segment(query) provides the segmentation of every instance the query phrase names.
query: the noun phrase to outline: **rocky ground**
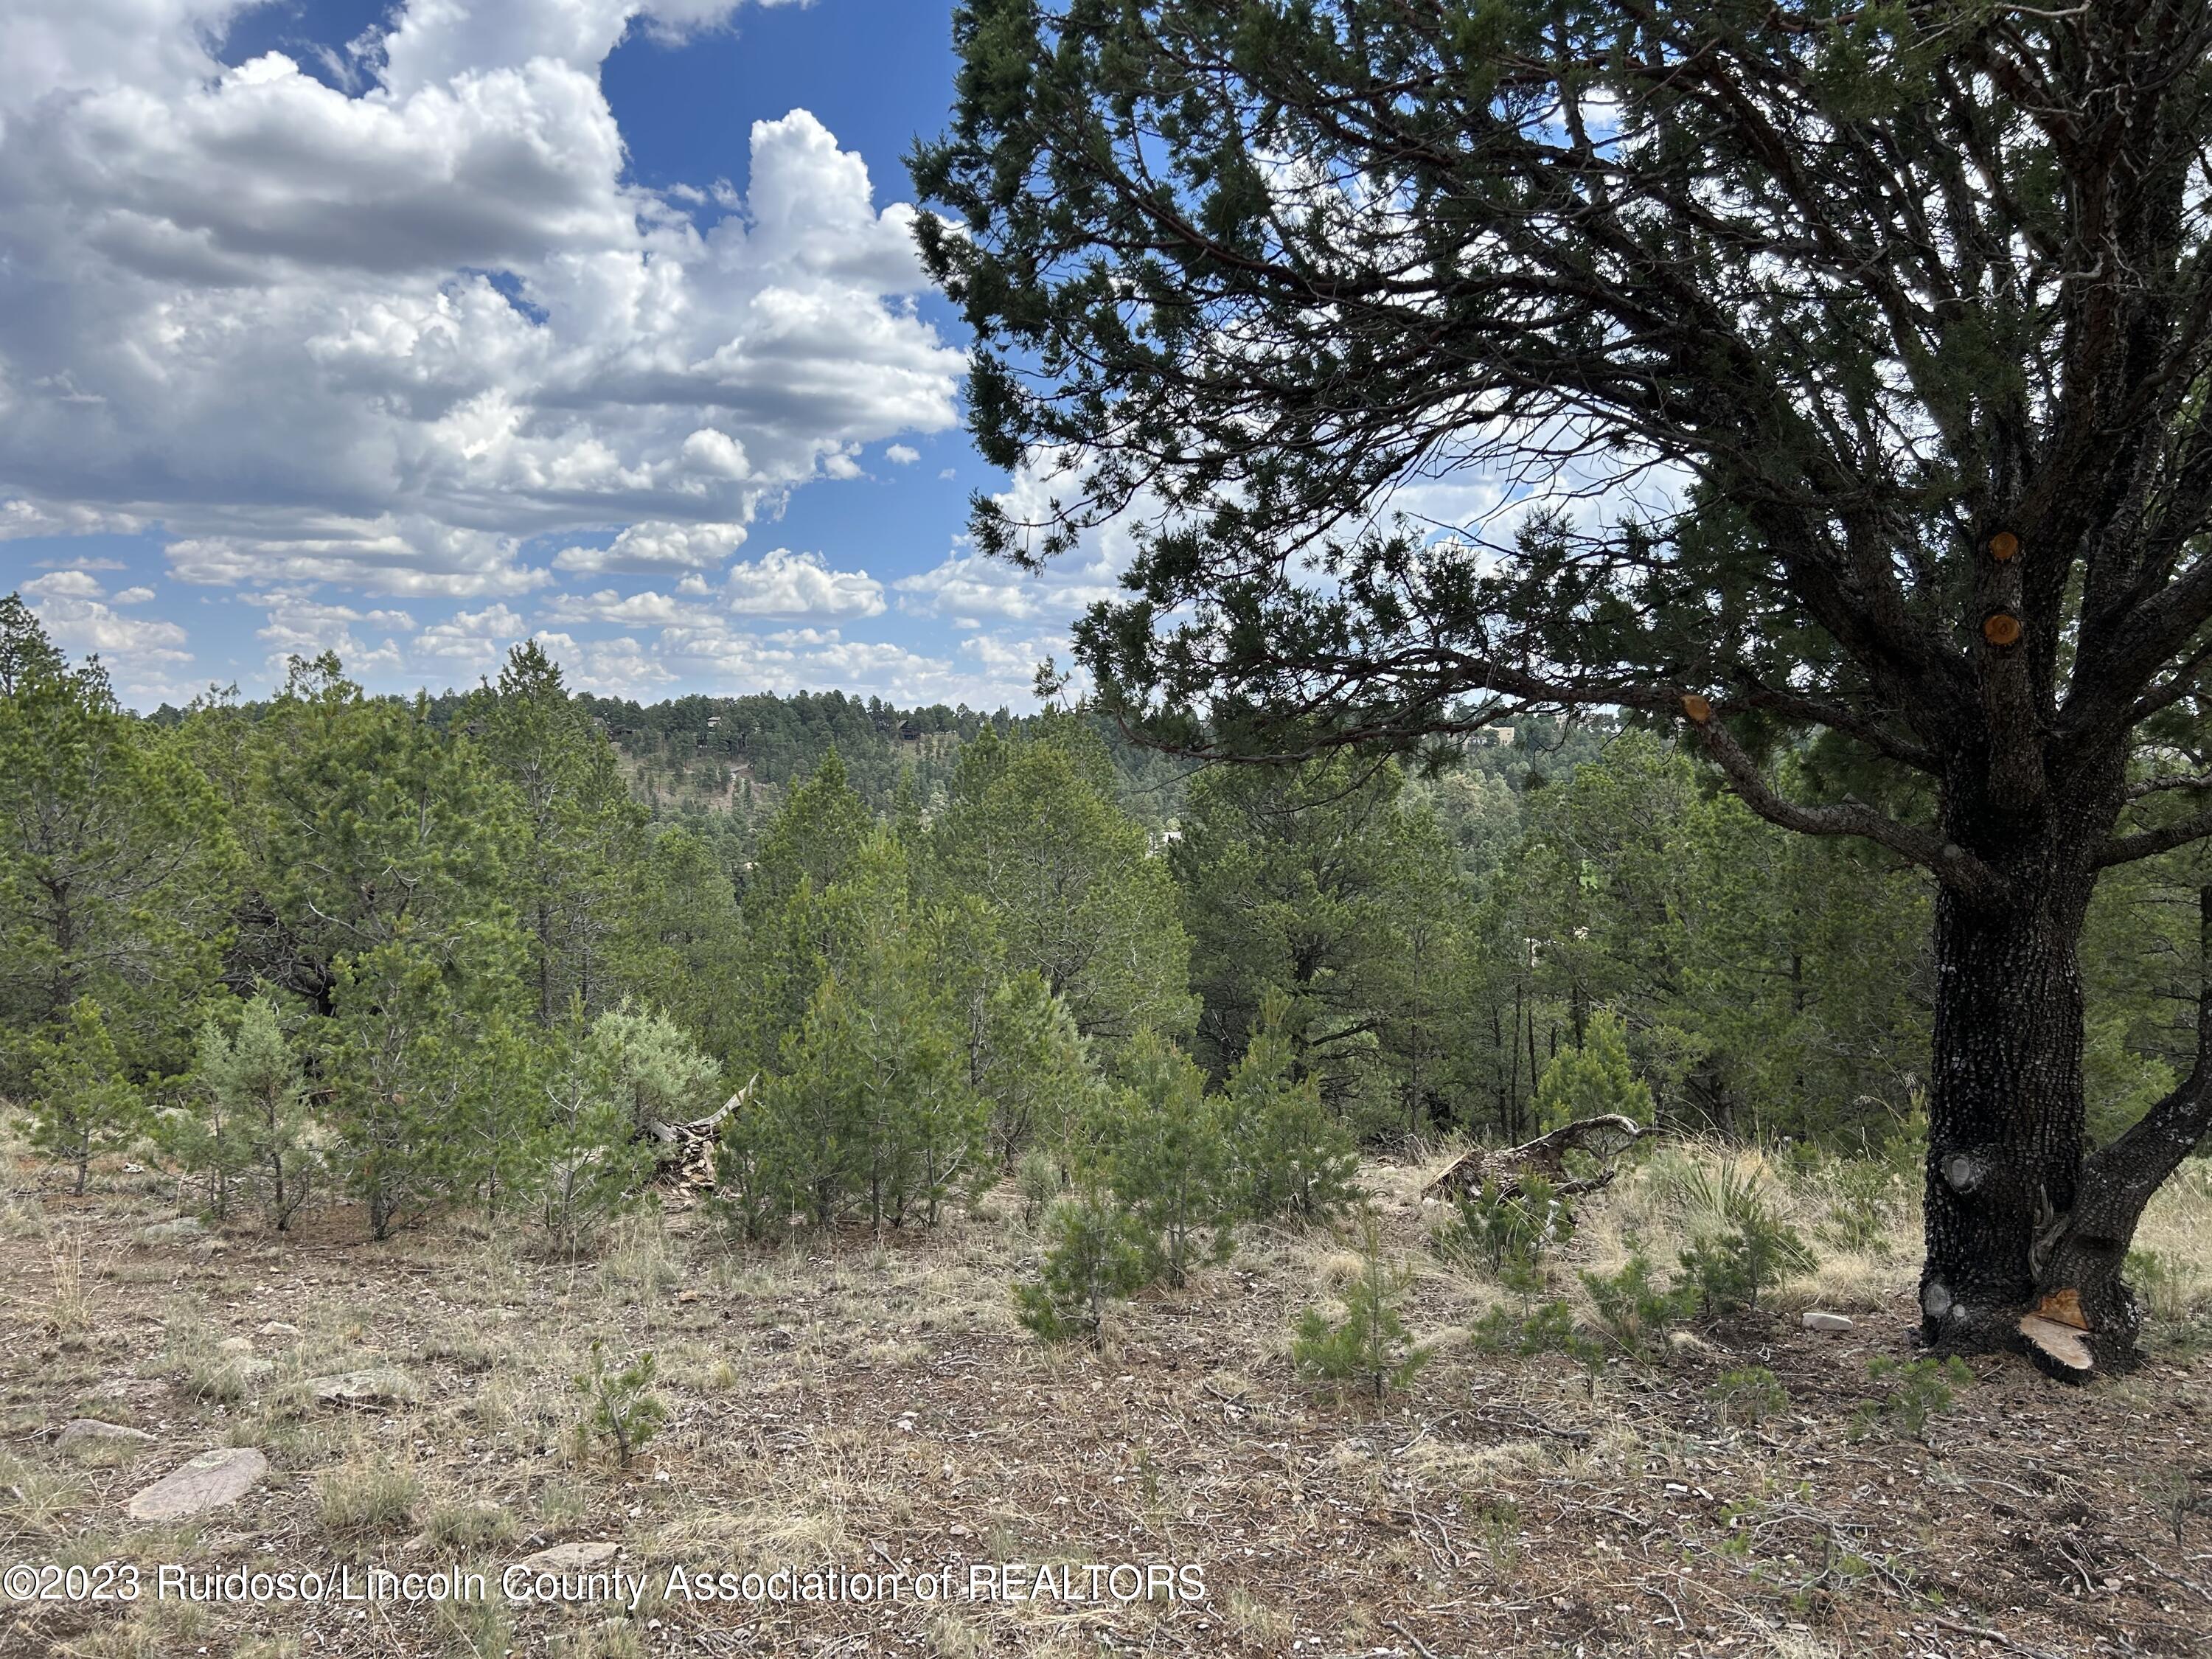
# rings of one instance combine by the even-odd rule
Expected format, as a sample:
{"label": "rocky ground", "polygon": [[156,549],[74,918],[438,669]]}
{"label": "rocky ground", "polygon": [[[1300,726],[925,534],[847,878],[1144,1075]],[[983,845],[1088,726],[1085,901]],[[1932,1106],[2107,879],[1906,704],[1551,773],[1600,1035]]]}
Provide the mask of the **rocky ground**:
{"label": "rocky ground", "polygon": [[[118,1171],[80,1201],[18,1164],[0,1218],[0,1563],[58,1565],[54,1599],[0,1600],[0,1654],[101,1659],[282,1656],[877,1654],[1671,1655],[2191,1654],[2212,1652],[2212,1328],[2185,1298],[2139,1375],[2075,1391],[1993,1357],[1916,1433],[1868,1362],[1910,1357],[1910,1262],[1829,1269],[1741,1328],[1686,1334],[1648,1367],[1497,1358],[1466,1336],[1495,1293],[1423,1248],[1422,1168],[1371,1168],[1394,1252],[1419,1265],[1407,1317],[1437,1356],[1405,1393],[1341,1398],[1292,1376],[1289,1324],[1357,1265],[1328,1234],[1255,1233],[1186,1291],[1150,1295],[1117,1317],[1104,1351],[1046,1349],[1013,1322],[1006,1287],[1037,1245],[1008,1194],[931,1237],[813,1240],[766,1255],[732,1247],[702,1209],[653,1215],[586,1263],[538,1261],[504,1231],[458,1220],[379,1246],[346,1208],[319,1210],[287,1238],[185,1223],[158,1181]],[[629,1468],[577,1433],[592,1340],[618,1365],[650,1349],[668,1420]],[[211,1604],[158,1595],[161,1569],[254,1571],[396,1576],[377,1600]],[[897,1601],[777,1603],[696,1600],[697,1577],[777,1569],[904,1577]],[[504,1570],[531,1558],[558,1580],[625,1598],[550,1607],[500,1595]],[[1148,1599],[1117,1599],[1113,1564],[1195,1570]],[[440,1575],[477,1571],[493,1592],[474,1603],[427,1600]],[[1723,1380],[1753,1365],[1770,1369],[1787,1397],[1759,1403]],[[2207,1240],[2192,1211],[2163,1221],[2168,1261]],[[1808,1332],[1798,1315],[1814,1302],[1851,1317],[1848,1332]],[[1577,1242],[1594,1261],[1615,1246],[1619,1217]],[[1633,1181],[1601,1201],[1648,1223]]]}

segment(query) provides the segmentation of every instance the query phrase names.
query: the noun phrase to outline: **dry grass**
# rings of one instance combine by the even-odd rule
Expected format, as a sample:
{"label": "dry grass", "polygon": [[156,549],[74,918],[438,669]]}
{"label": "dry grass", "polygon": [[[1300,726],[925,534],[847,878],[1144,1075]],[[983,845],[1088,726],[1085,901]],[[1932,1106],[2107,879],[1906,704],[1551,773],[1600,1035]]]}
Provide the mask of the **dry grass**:
{"label": "dry grass", "polygon": [[64,1223],[47,1230],[45,1235],[48,1267],[47,1308],[52,1329],[65,1337],[79,1334],[89,1328],[92,1320],[94,1286],[101,1272],[99,1263],[88,1260],[85,1228]]}
{"label": "dry grass", "polygon": [[[1201,1605],[706,1607],[649,1600],[635,1621],[604,1609],[386,1608],[373,1651],[398,1658],[501,1654],[611,1659],[690,1651],[1088,1655],[1102,1650],[1313,1656],[1477,1652],[1821,1656],[1952,1650],[1941,1617],[1994,1627],[2037,1652],[2191,1652],[2203,1606],[2135,1556],[2201,1583],[2212,1524],[2156,1480],[2212,1443],[2212,1358],[2182,1340],[2212,1292],[2212,1179],[2201,1169],[2158,1201],[2141,1242],[2158,1260],[2153,1365],[2124,1382],[2063,1392],[1998,1357],[1918,1443],[1851,1445],[1851,1413],[1876,1393],[1866,1362],[1909,1357],[1913,1261],[1828,1243],[1849,1222],[1834,1180],[1733,1150],[1669,1146],[1584,1209],[1580,1235],[1551,1268],[1556,1288],[1577,1295],[1574,1269],[1617,1267],[1634,1237],[1663,1271],[1712,1218],[1704,1194],[1722,1169],[1753,1176],[1821,1257],[1763,1319],[1693,1334],[1643,1367],[1498,1358],[1463,1339],[1503,1292],[1429,1253],[1422,1188],[1449,1150],[1365,1171],[1394,1256],[1416,1269],[1407,1317],[1437,1356],[1408,1395],[1341,1404],[1294,1381],[1285,1347],[1298,1309],[1339,1292],[1358,1261],[1330,1231],[1248,1230],[1231,1264],[1119,1310],[1099,1350],[1044,1348],[1014,1323],[1007,1287],[1039,1248],[1010,1191],[932,1237],[802,1240],[767,1255],[732,1248],[699,1212],[642,1218],[574,1266],[446,1231],[363,1247],[355,1217],[312,1216],[295,1238],[239,1234],[117,1257],[69,1352],[57,1336],[0,1348],[0,1541],[19,1555],[237,1565],[504,1563],[553,1541],[609,1539],[637,1566],[1152,1560],[1200,1563],[1210,1593]],[[0,1607],[0,1653],[246,1656],[369,1652],[336,1609],[255,1618],[220,1608],[186,1632],[152,1619]],[[617,1354],[656,1352],[670,1419],[628,1475],[574,1453],[575,1376],[595,1335]],[[262,1447],[276,1477],[215,1523],[165,1532],[123,1526],[119,1507],[137,1480],[225,1441]],[[85,1264],[130,1238],[146,1216],[105,1198],[0,1237],[0,1302],[53,1326],[51,1237],[69,1227]],[[40,1447],[43,1430],[72,1415],[107,1415],[161,1434],[125,1468],[68,1467]],[[387,1364],[410,1375],[415,1396],[369,1413],[317,1404],[307,1377]],[[1718,1379],[1750,1365],[1773,1370],[1790,1404],[1750,1422]],[[1785,1310],[1815,1304],[1861,1316],[1843,1339],[1804,1334]],[[1875,1194],[1886,1228],[1902,1236],[1917,1218],[1903,1184]],[[242,1357],[220,1346],[274,1318],[301,1328]]]}
{"label": "dry grass", "polygon": [[358,1539],[402,1534],[411,1527],[423,1496],[423,1480],[410,1460],[371,1449],[358,1441],[343,1462],[321,1473],[313,1486],[321,1528],[337,1538]]}

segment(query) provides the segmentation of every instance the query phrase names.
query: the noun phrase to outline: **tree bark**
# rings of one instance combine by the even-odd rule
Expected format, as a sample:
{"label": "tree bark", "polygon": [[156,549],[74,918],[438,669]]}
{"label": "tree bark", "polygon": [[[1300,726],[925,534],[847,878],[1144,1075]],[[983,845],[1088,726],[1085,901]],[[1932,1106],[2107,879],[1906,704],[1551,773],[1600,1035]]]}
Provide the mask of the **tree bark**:
{"label": "tree bark", "polygon": [[2212,885],[2199,889],[2200,944],[2197,1056],[2190,1075],[2136,1124],[2085,1160],[2071,1212],[2056,1218],[2039,1243],[2034,1301],[2027,1317],[2048,1323],[2027,1325],[2021,1333],[2029,1353],[2057,1375],[2078,1376],[2092,1367],[2124,1371],[2136,1364],[2143,1312],[2124,1275],[2127,1255],[2143,1211],[2158,1189],[2212,1129],[2212,1078],[2208,1078],[2206,1034],[2212,1030]]}
{"label": "tree bark", "polygon": [[2021,884],[2014,905],[1978,903],[1947,888],[1937,900],[1935,936],[1936,990],[1924,1209],[1927,1252],[1920,1288],[1923,1338],[1930,1346],[1952,1352],[1982,1352],[2013,1345],[2018,1319],[2034,1297],[2039,1237],[2073,1206],[2083,1152],[2082,990],[2076,950],[2090,883],[2085,876]]}
{"label": "tree bark", "polygon": [[[1962,1353],[2019,1348],[2054,1374],[2079,1380],[2094,1370],[2125,1370],[2137,1363],[2142,1312],[2123,1274],[2134,1233],[2149,1199],[2212,1127],[2212,1090],[2203,1042],[2191,1075],[2112,1145],[2093,1152],[2086,1143],[2082,1073],[2083,999],[2077,948],[2096,874],[2094,864],[2048,856],[2040,862],[2003,860],[2009,902],[1981,901],[1946,888],[1937,898],[1935,944],[1937,981],[1925,1206],[1927,1255],[1920,1290],[1923,1340],[1936,1350]],[[2212,1029],[2212,886],[2199,894],[2204,981],[2200,995],[2199,1033]],[[2052,836],[2042,845],[2079,846],[2084,838]]]}

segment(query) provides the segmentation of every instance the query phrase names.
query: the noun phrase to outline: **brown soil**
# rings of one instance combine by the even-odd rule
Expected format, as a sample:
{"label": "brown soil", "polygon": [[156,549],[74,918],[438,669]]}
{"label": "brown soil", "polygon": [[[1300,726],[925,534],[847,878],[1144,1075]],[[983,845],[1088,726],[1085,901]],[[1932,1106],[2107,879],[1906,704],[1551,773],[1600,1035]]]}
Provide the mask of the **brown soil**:
{"label": "brown soil", "polygon": [[[767,1257],[729,1246],[703,1211],[671,1212],[579,1266],[533,1260],[508,1229],[449,1224],[375,1246],[346,1209],[319,1210],[282,1240],[236,1227],[206,1243],[143,1246],[137,1230],[177,1212],[113,1177],[91,1201],[19,1194],[0,1225],[0,1568],[18,1561],[280,1569],[500,1567],[553,1541],[611,1540],[653,1588],[634,1615],[617,1608],[405,1604],[189,1607],[0,1601],[0,1654],[100,1656],[847,1654],[1747,1655],[2212,1653],[2212,1357],[2168,1339],[2136,1376],[2068,1390],[2010,1358],[1988,1358],[1919,1441],[1887,1423],[1855,1439],[1853,1413],[1885,1396],[1867,1361],[1911,1358],[1908,1298],[1828,1337],[1776,1320],[1690,1340],[1648,1370],[1614,1364],[1596,1386],[1562,1359],[1503,1360],[1452,1339],[1483,1299],[1445,1272],[1424,1270],[1408,1313],[1416,1331],[1445,1333],[1437,1358],[1402,1395],[1340,1399],[1291,1376],[1285,1332],[1345,1263],[1327,1237],[1252,1234],[1231,1265],[1125,1310],[1103,1352],[1048,1350],[1013,1323],[1006,1287],[1037,1248],[1006,1195],[932,1237],[816,1239]],[[927,1571],[1003,1562],[1195,1565],[1202,1600],[719,1606],[663,1599],[667,1570]],[[571,1384],[595,1335],[617,1359],[653,1349],[670,1420],[629,1471],[572,1442],[581,1404]],[[262,1447],[275,1474],[238,1505],[180,1528],[127,1522],[129,1494],[200,1450],[229,1443]],[[404,1370],[420,1397],[369,1413],[315,1405],[304,1379],[374,1364]],[[1756,1364],[1776,1374],[1790,1401],[1754,1425],[1730,1422],[1712,1395],[1723,1373]],[[156,1442],[81,1462],[52,1449],[52,1432],[86,1415],[149,1430]],[[1419,1256],[1418,1211],[1402,1198],[1385,1208],[1395,1249]],[[242,1334],[273,1367],[247,1378],[216,1345]],[[298,1338],[253,1334],[271,1319],[299,1325]]]}

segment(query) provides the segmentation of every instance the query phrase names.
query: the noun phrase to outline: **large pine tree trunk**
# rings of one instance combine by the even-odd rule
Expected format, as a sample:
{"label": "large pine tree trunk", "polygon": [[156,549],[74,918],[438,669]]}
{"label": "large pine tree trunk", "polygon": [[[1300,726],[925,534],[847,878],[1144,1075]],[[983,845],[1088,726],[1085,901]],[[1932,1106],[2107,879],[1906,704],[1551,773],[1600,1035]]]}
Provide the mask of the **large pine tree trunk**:
{"label": "large pine tree trunk", "polygon": [[[1947,890],[1938,898],[1935,942],[1937,984],[1925,1204],[1927,1253],[1920,1293],[1924,1340],[1951,1352],[2018,1347],[2060,1376],[2128,1369],[2136,1362],[2141,1311],[2122,1273],[2144,1206],[2212,1124],[2212,1096],[2203,1053],[2190,1077],[2112,1146],[2091,1152],[2085,1141],[2082,1071],[2083,1007],[2077,948],[2096,872],[2080,860],[2055,860],[2039,869],[2010,868],[2007,902],[1978,902]],[[2212,1006],[2212,887],[2201,896],[2206,976],[2199,1028]]]}
{"label": "large pine tree trunk", "polygon": [[1972,1352],[2010,1345],[2022,1313],[2034,1299],[2039,1240],[2074,1203],[2083,1152],[2082,993],[2076,951],[2089,883],[2080,878],[2046,879],[2012,904],[1978,903],[1946,889],[1937,901],[1935,946],[1936,986],[1925,1203],[1927,1253],[1920,1297],[1925,1340],[1943,1348]]}

